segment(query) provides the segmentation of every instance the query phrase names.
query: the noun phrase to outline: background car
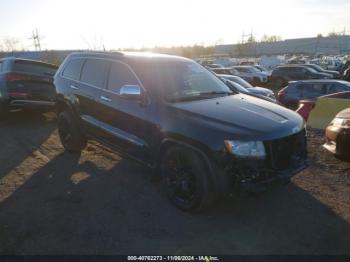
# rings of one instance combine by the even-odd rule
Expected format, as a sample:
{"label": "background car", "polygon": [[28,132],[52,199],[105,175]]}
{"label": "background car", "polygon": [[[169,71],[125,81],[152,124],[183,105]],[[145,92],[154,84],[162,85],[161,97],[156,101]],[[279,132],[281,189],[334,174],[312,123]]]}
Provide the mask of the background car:
{"label": "background car", "polygon": [[299,101],[307,99],[315,99],[318,97],[339,92],[350,91],[350,83],[345,81],[337,80],[303,80],[301,81],[293,81],[289,82],[287,86],[282,89],[278,92],[277,99],[280,103],[287,107],[292,109],[296,109],[299,104]]}
{"label": "background car", "polygon": [[338,157],[345,160],[350,160],[350,108],[347,108],[337,114],[336,116],[326,129],[325,134],[326,144],[325,142],[324,147],[329,151],[334,154]]}
{"label": "background car", "polygon": [[254,68],[255,66],[255,68],[269,76],[271,75],[272,71],[270,70],[268,70],[264,67],[260,65],[253,65]]}
{"label": "background car", "polygon": [[254,87],[246,81],[243,79],[237,76],[227,75],[216,75],[219,77],[226,80],[230,81],[234,87],[235,88],[240,92],[245,93],[252,94],[256,95],[261,98],[269,98],[268,101],[275,102],[277,102],[273,91],[269,89],[261,87]]}
{"label": "background car", "polygon": [[290,81],[302,80],[313,79],[329,79],[333,77],[329,74],[318,72],[313,69],[303,65],[285,65],[283,66],[279,66],[275,68],[272,72],[270,79],[271,84],[272,84],[275,89],[280,88],[286,85]]}
{"label": "background car", "polygon": [[[336,93],[332,94],[323,96],[316,98],[305,100],[301,100],[299,103],[298,109],[295,111],[298,113],[303,117],[305,121],[308,121],[309,116],[311,112],[316,106],[319,102],[325,99],[335,98],[336,99],[349,99],[350,102],[350,91],[345,92]],[[334,107],[342,107],[343,105],[339,101],[335,101],[338,103],[332,103],[332,110],[329,109],[331,108],[326,108],[320,109],[323,111],[322,118],[326,118],[333,110],[334,112]]]}
{"label": "background car", "polygon": [[221,68],[223,68],[223,66],[219,64],[205,64],[204,66],[210,69]]}
{"label": "background car", "polygon": [[46,63],[39,61],[20,59],[11,57],[9,58],[0,59],[0,113],[2,116],[6,115],[8,111],[28,108],[35,109],[42,109],[53,108],[55,104],[55,98],[56,94],[54,85],[53,84],[53,77],[58,67],[55,65]]}
{"label": "background car", "polygon": [[342,79],[349,82],[350,82],[350,68],[348,68],[343,72]]}
{"label": "background car", "polygon": [[234,69],[229,67],[230,68],[210,68],[210,70],[216,74],[232,75],[237,75],[239,74],[237,70]]}
{"label": "background car", "polygon": [[329,74],[335,79],[339,79],[340,77],[340,73],[338,71],[328,70],[325,69],[318,65],[314,64],[304,64],[304,66],[311,68],[320,73],[324,73]]}
{"label": "background car", "polygon": [[251,79],[250,83],[254,85],[264,84],[268,82],[268,77],[270,76],[266,73],[262,72],[258,69],[252,66],[235,66],[231,67],[238,71],[238,76],[242,77],[243,78],[249,78]]}

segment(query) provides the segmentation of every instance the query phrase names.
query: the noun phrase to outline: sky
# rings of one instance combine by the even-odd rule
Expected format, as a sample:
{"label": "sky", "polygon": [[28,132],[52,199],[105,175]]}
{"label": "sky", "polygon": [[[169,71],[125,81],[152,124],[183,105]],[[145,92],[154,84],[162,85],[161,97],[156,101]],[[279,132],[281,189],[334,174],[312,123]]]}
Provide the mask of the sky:
{"label": "sky", "polygon": [[101,49],[136,48],[160,46],[174,46],[199,44],[204,45],[227,44],[236,43],[241,40],[242,33],[252,33],[258,40],[264,35],[279,35],[284,39],[316,36],[319,32],[326,35],[333,30],[337,32],[346,29],[350,35],[350,0],[232,0],[87,0],[0,0],[0,43],[5,39],[17,39],[19,48],[34,50],[33,41],[30,39],[33,29],[37,28],[40,36],[43,49]]}

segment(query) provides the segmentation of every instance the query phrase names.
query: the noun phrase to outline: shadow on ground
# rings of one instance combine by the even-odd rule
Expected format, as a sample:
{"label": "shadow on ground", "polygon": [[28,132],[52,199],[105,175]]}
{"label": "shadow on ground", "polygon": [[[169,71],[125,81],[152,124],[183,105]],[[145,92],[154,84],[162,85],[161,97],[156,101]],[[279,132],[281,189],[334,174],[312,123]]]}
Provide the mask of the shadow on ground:
{"label": "shadow on ground", "polygon": [[126,254],[211,254],[329,254],[350,253],[350,224],[343,220],[329,209],[306,192],[292,184],[255,197],[236,198],[225,201],[211,210],[200,214],[189,214],[181,212],[170,205],[165,197],[160,184],[151,181],[149,171],[129,160],[121,159],[110,169],[102,168],[88,159],[84,160],[77,155],[61,153],[39,170],[21,187],[0,205],[0,254]]}
{"label": "shadow on ground", "polygon": [[56,119],[54,113],[46,113],[46,114],[36,111],[20,111],[22,112],[11,113],[4,119],[0,119],[0,137],[1,141],[0,152],[0,178],[18,166],[23,161],[40,147],[49,137],[56,128]]}

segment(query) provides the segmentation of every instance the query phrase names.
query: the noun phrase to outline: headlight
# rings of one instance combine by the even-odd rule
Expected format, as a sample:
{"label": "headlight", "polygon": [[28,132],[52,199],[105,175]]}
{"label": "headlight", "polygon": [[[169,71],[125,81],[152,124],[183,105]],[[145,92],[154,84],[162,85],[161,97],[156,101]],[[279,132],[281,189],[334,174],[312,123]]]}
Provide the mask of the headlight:
{"label": "headlight", "polygon": [[230,140],[226,140],[224,141],[226,149],[229,153],[230,153],[238,157],[246,158],[247,157],[257,158],[264,159],[266,155],[265,148],[263,142],[259,141],[242,141]]}
{"label": "headlight", "polygon": [[348,119],[339,118],[335,118],[332,122],[331,124],[334,126],[349,127],[350,127],[350,120]]}

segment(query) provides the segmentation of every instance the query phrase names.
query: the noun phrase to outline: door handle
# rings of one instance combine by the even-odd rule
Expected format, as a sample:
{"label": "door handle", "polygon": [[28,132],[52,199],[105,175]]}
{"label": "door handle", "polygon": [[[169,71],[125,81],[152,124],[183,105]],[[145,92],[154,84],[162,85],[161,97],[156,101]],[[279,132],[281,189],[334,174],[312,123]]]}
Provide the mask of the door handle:
{"label": "door handle", "polygon": [[113,100],[109,98],[104,96],[100,96],[100,99],[107,102],[111,102]]}
{"label": "door handle", "polygon": [[80,89],[78,87],[74,85],[70,85],[70,88],[76,90]]}

